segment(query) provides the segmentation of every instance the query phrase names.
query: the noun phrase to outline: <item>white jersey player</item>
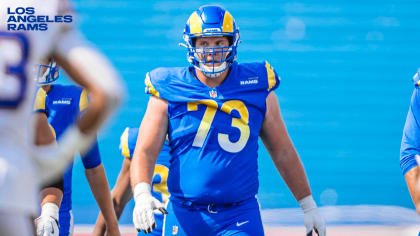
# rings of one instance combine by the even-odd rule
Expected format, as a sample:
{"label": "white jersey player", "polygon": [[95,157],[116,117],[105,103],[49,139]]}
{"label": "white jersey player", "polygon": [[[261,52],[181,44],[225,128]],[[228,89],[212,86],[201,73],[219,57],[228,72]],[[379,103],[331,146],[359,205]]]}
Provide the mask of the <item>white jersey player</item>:
{"label": "white jersey player", "polygon": [[[33,8],[36,15],[48,16],[51,20],[58,15],[70,14],[67,2],[63,0],[27,0],[23,1],[9,0],[1,0],[0,5],[0,155],[0,235],[33,235],[30,217],[36,214],[38,201],[39,185],[60,172],[72,157],[75,151],[85,151],[89,146],[93,135],[117,105],[122,94],[117,75],[105,58],[86,43],[78,32],[68,23],[48,23],[48,29],[44,31],[10,31],[7,27],[8,12],[13,12],[17,9]],[[31,115],[34,92],[33,65],[46,60],[52,56],[71,78],[89,91],[91,101],[83,117],[62,136],[58,145],[50,145],[37,147],[33,146],[33,128],[29,122]],[[46,120],[39,119],[36,123],[35,133],[51,132],[45,129],[48,125]]]}

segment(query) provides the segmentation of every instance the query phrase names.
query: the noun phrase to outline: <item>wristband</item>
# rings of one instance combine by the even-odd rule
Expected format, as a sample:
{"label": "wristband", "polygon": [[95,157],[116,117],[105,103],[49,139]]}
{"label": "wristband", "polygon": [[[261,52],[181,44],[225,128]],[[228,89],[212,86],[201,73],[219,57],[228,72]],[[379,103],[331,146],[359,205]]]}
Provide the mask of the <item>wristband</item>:
{"label": "wristband", "polygon": [[314,200],[313,199],[312,195],[308,195],[300,200],[298,202],[302,210],[306,213],[312,210],[317,208],[317,206]]}
{"label": "wristband", "polygon": [[42,207],[41,214],[41,216],[46,216],[51,217],[57,220],[58,220],[59,216],[59,207],[55,204],[50,202],[46,202]]}
{"label": "wristband", "polygon": [[151,185],[149,183],[143,182],[141,182],[137,184],[136,185],[133,192],[135,202],[136,200],[136,198],[142,194],[147,193],[149,193],[150,195],[151,189]]}

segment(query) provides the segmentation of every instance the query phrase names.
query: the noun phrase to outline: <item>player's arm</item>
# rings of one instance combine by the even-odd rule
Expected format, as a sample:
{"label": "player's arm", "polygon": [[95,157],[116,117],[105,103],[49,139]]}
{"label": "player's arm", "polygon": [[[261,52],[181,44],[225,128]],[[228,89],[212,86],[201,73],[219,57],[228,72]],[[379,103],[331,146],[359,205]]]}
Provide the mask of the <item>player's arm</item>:
{"label": "player's arm", "polygon": [[[37,130],[35,138],[35,145],[47,145],[55,143],[55,137],[51,130],[45,113],[38,112],[34,114],[35,117]],[[60,207],[63,194],[63,177],[53,180],[44,187],[41,192],[41,207],[46,203],[52,203]]]}
{"label": "player's arm", "polygon": [[420,214],[420,181],[419,177],[420,173],[420,169],[416,160],[416,155],[420,155],[420,126],[418,122],[420,121],[420,97],[419,88],[416,88],[413,93],[410,106],[405,123],[401,145],[400,166],[402,170],[412,199],[418,213]]}
{"label": "player's arm", "polygon": [[[42,188],[40,195],[41,203],[41,215],[35,220],[35,224],[37,233],[43,235],[45,230],[53,232],[52,229],[56,230],[56,235],[58,235],[58,223],[59,207],[60,207],[63,195],[63,178],[61,177],[58,179],[54,180],[50,183]],[[47,145],[55,143],[55,136],[50,128],[46,114],[42,112],[38,112],[34,114],[34,118],[36,123],[35,142],[35,145]]]}
{"label": "player's arm", "polygon": [[[301,206],[305,214],[305,224],[307,228],[307,233],[311,233],[314,225],[321,235],[325,235],[325,226],[318,214],[316,205],[312,198],[311,192],[306,174],[300,159],[289,136],[281,115],[278,101],[274,92],[270,92],[266,100],[266,114],[261,131],[260,136],[272,159],[278,171]],[[307,215],[312,218],[313,216],[312,225],[307,225]]]}
{"label": "player's arm", "polygon": [[290,139],[281,115],[277,98],[273,91],[267,96],[267,109],[260,136],[274,163],[280,174],[297,200],[300,200],[312,194],[309,185],[306,174],[300,159]]}
{"label": "player's arm", "polygon": [[151,232],[156,225],[153,214],[153,209],[158,209],[165,213],[163,206],[159,201],[152,197],[151,192],[151,183],[155,164],[166,137],[168,126],[167,106],[167,101],[153,96],[151,96],[149,100],[146,112],[141,124],[140,127],[135,150],[133,156],[130,173],[131,184],[136,205],[133,214],[133,221],[135,226],[138,231],[143,230],[146,232]]}
{"label": "player's arm", "polygon": [[[114,204],[114,209],[118,220],[119,219],[126,205],[132,197],[132,193],[130,185],[130,166],[131,160],[128,158],[124,158],[123,164],[118,177],[115,185],[111,193],[112,200]],[[94,234],[104,235],[106,228],[104,217],[100,211],[95,225]]]}
{"label": "player's arm", "polygon": [[153,96],[151,96],[149,100],[146,112],[141,123],[137,140],[136,147],[134,151],[130,173],[132,190],[134,189],[138,183],[146,183],[151,184],[156,161],[166,137],[168,125],[167,108],[167,101]]}
{"label": "player's arm", "polygon": [[[82,155],[82,161],[85,168],[85,174],[89,184],[92,192],[99,207],[101,211],[104,216],[105,222],[107,229],[107,235],[119,235],[118,221],[116,216],[111,198],[110,188],[109,187],[108,182],[103,164],[101,162],[98,144],[96,141],[91,148],[86,154]],[[100,235],[99,233],[92,235]]]}
{"label": "player's arm", "polygon": [[420,188],[416,187],[416,186],[420,185],[419,177],[420,177],[420,166],[416,166],[411,169],[405,174],[405,178],[409,192],[418,214],[420,214]]}

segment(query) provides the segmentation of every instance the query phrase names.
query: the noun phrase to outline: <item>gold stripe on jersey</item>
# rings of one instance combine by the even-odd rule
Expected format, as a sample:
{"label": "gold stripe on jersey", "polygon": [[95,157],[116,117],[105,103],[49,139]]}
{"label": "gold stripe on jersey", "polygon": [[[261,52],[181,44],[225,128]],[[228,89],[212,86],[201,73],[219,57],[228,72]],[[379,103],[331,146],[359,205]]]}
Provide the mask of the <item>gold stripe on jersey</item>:
{"label": "gold stripe on jersey", "polygon": [[145,80],[146,90],[147,90],[146,92],[151,94],[157,97],[159,97],[159,93],[153,86],[150,79],[149,73],[147,73],[146,76]]}
{"label": "gold stripe on jersey", "polygon": [[34,111],[41,110],[45,110],[46,108],[46,93],[43,88],[39,88],[36,95],[36,99],[34,105]]}
{"label": "gold stripe on jersey", "polygon": [[128,134],[129,128],[127,127],[124,131],[122,135],[121,134],[120,143],[120,148],[123,156],[129,158],[131,158],[129,149],[128,144]]}
{"label": "gold stripe on jersey", "polygon": [[55,140],[56,138],[56,134],[55,130],[51,124],[49,124],[49,127],[53,134],[54,138]]}
{"label": "gold stripe on jersey", "polygon": [[268,88],[267,91],[270,91],[276,84],[276,82],[274,70],[268,62],[266,60],[266,64],[265,64],[267,71]]}
{"label": "gold stripe on jersey", "polygon": [[79,111],[84,111],[88,106],[88,101],[87,92],[84,88],[80,96],[79,107]]}

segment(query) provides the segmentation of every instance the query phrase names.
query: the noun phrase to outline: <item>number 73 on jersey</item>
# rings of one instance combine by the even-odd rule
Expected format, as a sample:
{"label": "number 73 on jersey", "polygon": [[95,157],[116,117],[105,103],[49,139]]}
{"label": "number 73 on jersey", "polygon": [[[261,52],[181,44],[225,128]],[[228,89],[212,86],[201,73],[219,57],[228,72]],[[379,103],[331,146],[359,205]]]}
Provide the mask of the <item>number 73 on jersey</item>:
{"label": "number 73 on jersey", "polygon": [[249,120],[249,113],[247,108],[243,102],[239,100],[231,100],[224,102],[219,109],[217,102],[213,100],[200,100],[198,101],[188,102],[187,107],[187,111],[197,111],[199,105],[205,105],[206,109],[203,116],[193,142],[192,146],[197,147],[202,147],[207,136],[215,116],[218,109],[224,113],[231,114],[232,110],[236,110],[239,114],[241,118],[232,118],[231,126],[239,129],[240,133],[239,139],[235,142],[231,142],[228,134],[220,133],[217,134],[218,143],[222,149],[228,152],[235,153],[240,152],[245,146],[248,140],[250,135]]}

